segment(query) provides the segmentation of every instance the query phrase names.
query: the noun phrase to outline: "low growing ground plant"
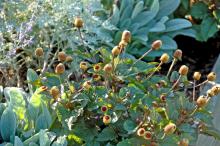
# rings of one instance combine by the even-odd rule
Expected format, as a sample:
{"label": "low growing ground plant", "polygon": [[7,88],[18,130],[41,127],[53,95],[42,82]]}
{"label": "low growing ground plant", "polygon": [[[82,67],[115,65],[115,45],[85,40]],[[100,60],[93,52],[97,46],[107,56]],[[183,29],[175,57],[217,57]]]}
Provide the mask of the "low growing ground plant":
{"label": "low growing ground plant", "polygon": [[[28,93],[21,88],[13,87],[0,87],[0,94],[1,99],[0,110],[1,112],[0,129],[2,145],[29,146],[46,146],[50,145],[55,146],[116,146],[155,146],[159,145],[164,146],[187,146],[190,144],[194,144],[199,134],[205,134],[220,139],[219,131],[212,127],[212,115],[207,106],[214,96],[220,93],[220,86],[215,82],[216,78],[214,71],[207,75],[207,80],[200,81],[202,74],[196,71],[191,82],[187,77],[189,69],[186,65],[181,65],[178,71],[173,71],[173,66],[182,59],[182,50],[176,50],[171,58],[166,52],[160,58],[157,62],[144,62],[140,60],[152,51],[158,51],[164,43],[160,40],[156,40],[152,43],[151,48],[138,59],[128,57],[124,55],[132,36],[129,31],[124,30],[122,34],[120,43],[113,47],[111,51],[101,47],[97,51],[94,55],[90,55],[91,52],[83,44],[84,38],[81,42],[83,47],[73,51],[67,55],[68,50],[64,48],[54,55],[54,61],[52,65],[39,63],[41,67],[39,72],[29,68],[27,72]],[[205,94],[198,97],[195,92],[201,85],[209,83],[212,87]],[[46,56],[44,47],[38,46],[33,53],[37,58],[44,60]],[[81,32],[84,20],[80,17],[75,17],[73,26]],[[171,64],[166,76],[160,73],[160,69],[167,63]],[[52,67],[45,70],[44,68]]]}

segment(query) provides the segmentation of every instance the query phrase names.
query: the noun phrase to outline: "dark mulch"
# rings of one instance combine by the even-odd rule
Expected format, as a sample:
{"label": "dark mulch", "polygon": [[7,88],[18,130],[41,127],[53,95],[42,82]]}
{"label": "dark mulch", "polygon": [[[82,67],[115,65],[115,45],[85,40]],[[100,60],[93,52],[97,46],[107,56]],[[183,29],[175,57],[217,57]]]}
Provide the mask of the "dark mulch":
{"label": "dark mulch", "polygon": [[[219,37],[209,39],[207,42],[200,42],[192,38],[184,36],[179,36],[175,38],[179,48],[180,49],[183,51],[183,57],[181,62],[178,62],[174,69],[178,69],[183,64],[184,64],[190,67],[189,74],[189,79],[193,79],[192,78],[194,71],[200,71],[203,75],[203,79],[205,79],[207,74],[211,71],[217,59],[220,54],[220,35],[218,35]],[[169,66],[170,65],[164,65],[163,69],[161,70],[165,71],[168,70]]]}

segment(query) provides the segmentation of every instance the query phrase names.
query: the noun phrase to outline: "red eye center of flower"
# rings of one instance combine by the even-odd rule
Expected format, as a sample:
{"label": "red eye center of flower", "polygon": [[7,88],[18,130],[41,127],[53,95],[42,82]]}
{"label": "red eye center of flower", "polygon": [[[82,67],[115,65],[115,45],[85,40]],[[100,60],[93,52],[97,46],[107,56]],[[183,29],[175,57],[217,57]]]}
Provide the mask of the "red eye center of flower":
{"label": "red eye center of flower", "polygon": [[93,78],[98,78],[100,76],[96,75],[93,75]]}
{"label": "red eye center of flower", "polygon": [[111,118],[109,116],[105,116],[105,119],[108,120]]}
{"label": "red eye center of flower", "polygon": [[95,66],[95,70],[96,68],[98,71],[99,67],[100,66]]}
{"label": "red eye center of flower", "polygon": [[151,133],[149,132],[148,131],[145,135],[146,138],[151,138]]}
{"label": "red eye center of flower", "polygon": [[107,109],[108,108],[104,106],[103,108],[102,106],[102,110],[104,113]]}
{"label": "red eye center of flower", "polygon": [[144,134],[145,131],[142,129],[140,132],[140,134]]}

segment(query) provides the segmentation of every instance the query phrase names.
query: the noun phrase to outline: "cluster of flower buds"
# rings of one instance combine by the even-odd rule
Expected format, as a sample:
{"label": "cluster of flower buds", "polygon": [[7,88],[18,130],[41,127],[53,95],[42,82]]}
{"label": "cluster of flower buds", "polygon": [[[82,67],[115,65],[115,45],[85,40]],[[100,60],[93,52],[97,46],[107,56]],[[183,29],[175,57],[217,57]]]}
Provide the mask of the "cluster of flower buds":
{"label": "cluster of flower buds", "polygon": [[118,45],[113,48],[112,50],[112,54],[113,56],[117,56],[121,53],[122,53],[124,49],[128,44],[131,40],[131,35],[130,31],[126,30],[124,30],[122,34],[121,40]]}

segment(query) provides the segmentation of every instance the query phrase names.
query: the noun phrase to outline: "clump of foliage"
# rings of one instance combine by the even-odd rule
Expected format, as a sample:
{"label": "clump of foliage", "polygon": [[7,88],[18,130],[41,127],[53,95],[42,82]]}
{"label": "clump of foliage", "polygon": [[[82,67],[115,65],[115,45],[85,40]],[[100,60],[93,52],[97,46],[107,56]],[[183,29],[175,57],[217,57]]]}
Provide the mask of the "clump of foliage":
{"label": "clump of foliage", "polygon": [[[130,31],[132,35],[131,43],[127,48],[128,52],[136,56],[140,56],[147,50],[145,49],[150,49],[150,46],[153,41],[159,39],[165,42],[160,51],[156,52],[153,52],[148,55],[148,59],[150,57],[160,56],[164,52],[171,54],[176,48],[177,50],[177,45],[173,38],[178,35],[185,35],[195,37],[195,31],[191,29],[191,22],[185,19],[181,19],[179,18],[175,19],[172,17],[173,13],[178,7],[180,4],[180,0],[160,0],[162,1],[156,0],[131,0],[127,1],[116,1],[113,6],[112,11],[109,15],[108,19],[104,22],[102,26],[101,32],[108,42],[112,43],[112,45],[119,43],[122,32],[126,29]],[[102,0],[104,4],[109,7],[109,1]]]}
{"label": "clump of foliage", "polygon": [[[18,2],[10,1],[1,3],[0,24],[0,71],[0,81],[6,86],[17,86],[22,87],[26,84],[21,81],[25,80],[25,75],[27,71],[27,68],[31,67],[37,70],[47,64],[52,65],[54,55],[63,50],[69,50],[65,52],[68,54],[77,49],[82,48],[80,36],[87,40],[84,44],[87,49],[94,53],[101,39],[96,34],[98,27],[101,23],[97,15],[101,15],[104,10],[99,2],[94,0],[86,1],[77,0],[73,2],[68,0],[63,1],[59,0],[55,2],[47,1],[43,1],[23,0]],[[78,29],[73,27],[73,22],[75,16],[81,16],[84,20],[84,28],[80,35]],[[47,58],[39,58],[37,59],[33,52],[36,47],[43,48]]]}
{"label": "clump of foliage", "polygon": [[[151,49],[146,51],[139,59],[131,58],[124,56],[132,36],[130,32],[125,30],[122,34],[120,43],[110,51],[104,48],[99,48],[92,57],[84,45],[84,40],[81,36],[81,42],[83,47],[73,51],[67,56],[68,49],[64,48],[53,56],[56,61],[52,70],[44,70],[41,62],[39,61],[41,71],[38,73],[29,67],[27,73],[28,93],[21,88],[13,87],[0,88],[0,95],[2,99],[0,106],[1,112],[0,131],[2,140],[4,145],[17,145],[21,146],[38,145],[45,146],[49,145],[56,146],[78,145],[93,146],[109,145],[110,146],[159,145],[167,146],[173,145],[186,146],[190,144],[194,144],[199,134],[202,133],[220,139],[219,131],[213,128],[211,121],[212,115],[208,110],[207,105],[214,96],[220,93],[220,88],[215,82],[216,78],[216,74],[212,72],[207,75],[207,80],[203,82],[199,82],[201,75],[198,71],[193,75],[194,83],[187,79],[189,68],[183,64],[178,71],[173,71],[173,66],[182,58],[182,50],[175,50],[170,68],[166,76],[159,73],[164,64],[170,63],[170,57],[166,52],[161,56],[158,62],[144,62],[140,60],[151,52],[158,51],[162,46],[163,42],[160,40],[154,41],[151,45]],[[201,96],[197,98],[195,93],[196,89],[205,83],[209,83],[213,86],[208,90],[206,95]],[[43,60],[47,58],[46,50],[43,46],[42,48],[35,48],[33,54],[37,58]],[[79,17],[75,17],[74,24],[75,28],[79,31],[83,31],[83,19]],[[188,94],[190,90],[193,90],[193,94]],[[49,68],[48,63],[45,68]]]}
{"label": "clump of foliage", "polygon": [[219,30],[220,18],[220,3],[216,0],[200,0],[202,1],[196,0],[181,0],[181,5],[177,12],[176,12],[178,17],[185,17],[191,21],[193,25],[193,29],[196,30],[196,39],[200,41],[206,41],[210,38],[216,36],[216,34]]}

